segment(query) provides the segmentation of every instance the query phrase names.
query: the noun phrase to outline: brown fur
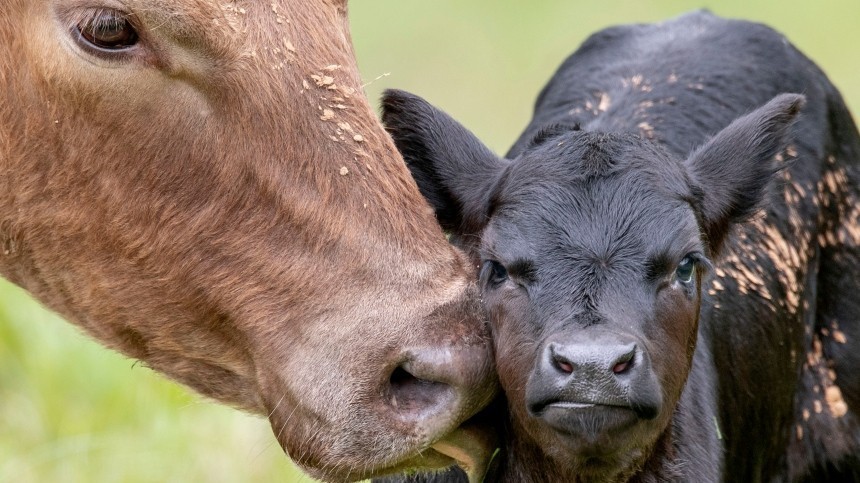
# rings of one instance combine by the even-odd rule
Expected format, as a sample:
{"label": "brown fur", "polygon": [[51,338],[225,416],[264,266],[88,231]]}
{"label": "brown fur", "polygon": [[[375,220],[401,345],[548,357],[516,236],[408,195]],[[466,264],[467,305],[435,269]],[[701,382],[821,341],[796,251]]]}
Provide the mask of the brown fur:
{"label": "brown fur", "polygon": [[474,413],[495,391],[487,362],[473,369],[468,382],[473,387],[432,424],[399,421],[383,395],[390,374],[411,347],[480,351],[489,360],[485,330],[463,257],[449,245],[363,95],[348,32],[345,1],[104,0],[105,8],[127,8],[140,32],[142,49],[121,63],[105,61],[82,52],[69,33],[93,3],[74,0],[6,0],[0,18],[0,272],[109,347],[122,352],[216,400],[269,416],[280,442],[300,464],[331,480],[355,479],[394,466],[435,465],[410,459]]}

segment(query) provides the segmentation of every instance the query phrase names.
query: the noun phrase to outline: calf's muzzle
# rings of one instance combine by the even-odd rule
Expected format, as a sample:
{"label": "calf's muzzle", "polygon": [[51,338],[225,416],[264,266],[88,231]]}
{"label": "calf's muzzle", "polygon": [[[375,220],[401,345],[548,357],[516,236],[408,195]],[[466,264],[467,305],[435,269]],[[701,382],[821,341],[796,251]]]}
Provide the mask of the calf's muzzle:
{"label": "calf's muzzle", "polygon": [[662,402],[661,390],[644,344],[634,336],[603,330],[591,330],[585,329],[572,334],[568,333],[552,335],[539,350],[538,359],[526,386],[526,400],[529,412],[535,417],[546,419],[551,426],[566,430],[570,429],[567,423],[581,413],[615,409],[628,410],[641,419],[653,419],[659,413]]}

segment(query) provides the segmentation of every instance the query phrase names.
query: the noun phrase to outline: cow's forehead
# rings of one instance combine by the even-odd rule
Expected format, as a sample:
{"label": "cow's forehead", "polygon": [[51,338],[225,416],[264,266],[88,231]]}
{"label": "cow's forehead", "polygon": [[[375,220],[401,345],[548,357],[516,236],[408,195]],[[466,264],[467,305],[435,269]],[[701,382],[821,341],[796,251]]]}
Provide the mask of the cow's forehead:
{"label": "cow's forehead", "polygon": [[[113,10],[130,15],[136,20],[136,27],[155,35],[188,44],[195,51],[206,50],[209,55],[220,59],[237,49],[266,50],[273,49],[286,50],[288,41],[295,49],[304,39],[299,36],[313,34],[324,38],[339,32],[344,25],[338,9],[346,1],[336,0],[195,0],[126,0],[107,2],[107,6],[96,5],[80,0],[49,0],[63,22],[75,24],[99,12]],[[309,52],[300,52],[303,56]]]}

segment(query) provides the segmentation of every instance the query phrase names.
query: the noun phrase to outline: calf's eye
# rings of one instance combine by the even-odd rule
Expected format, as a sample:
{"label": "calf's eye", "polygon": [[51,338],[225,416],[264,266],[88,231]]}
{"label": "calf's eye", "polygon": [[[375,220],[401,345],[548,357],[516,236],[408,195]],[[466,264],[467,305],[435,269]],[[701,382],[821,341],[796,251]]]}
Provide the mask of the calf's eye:
{"label": "calf's eye", "polygon": [[696,265],[696,260],[690,255],[686,255],[681,261],[677,267],[675,273],[677,280],[683,283],[690,283],[695,273]]}
{"label": "calf's eye", "polygon": [[485,287],[496,288],[505,282],[508,278],[508,273],[504,266],[498,262],[493,260],[488,260],[483,262],[479,276],[481,285]]}
{"label": "calf's eye", "polygon": [[138,43],[139,37],[136,30],[129,20],[128,15],[122,12],[111,9],[99,9],[88,15],[76,25],[79,41],[83,46],[100,51],[121,51],[132,47]]}

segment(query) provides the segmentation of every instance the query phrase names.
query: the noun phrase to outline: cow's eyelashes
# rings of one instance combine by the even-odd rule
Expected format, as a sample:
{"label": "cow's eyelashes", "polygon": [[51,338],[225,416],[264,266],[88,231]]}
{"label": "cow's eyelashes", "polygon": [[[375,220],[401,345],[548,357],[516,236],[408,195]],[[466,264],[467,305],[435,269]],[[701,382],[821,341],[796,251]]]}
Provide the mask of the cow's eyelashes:
{"label": "cow's eyelashes", "polygon": [[115,9],[95,9],[89,11],[81,17],[74,27],[78,43],[89,51],[102,56],[109,56],[124,52],[136,46],[140,39],[138,33],[131,20],[129,14]]}
{"label": "cow's eyelashes", "polygon": [[481,287],[494,288],[498,287],[508,280],[509,277],[508,272],[502,264],[494,260],[487,260],[483,262],[479,276]]}

